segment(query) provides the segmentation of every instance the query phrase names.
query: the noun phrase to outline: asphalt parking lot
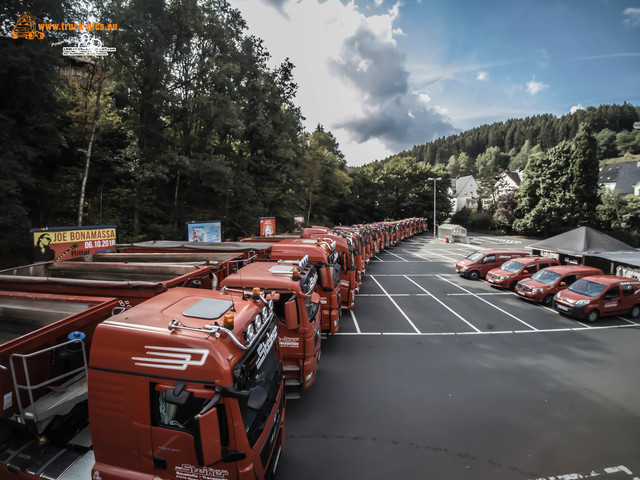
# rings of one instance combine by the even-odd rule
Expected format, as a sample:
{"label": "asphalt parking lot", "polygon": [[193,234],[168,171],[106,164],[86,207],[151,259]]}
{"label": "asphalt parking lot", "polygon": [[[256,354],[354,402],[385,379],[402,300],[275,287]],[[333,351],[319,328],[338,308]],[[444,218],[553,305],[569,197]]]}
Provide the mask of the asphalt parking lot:
{"label": "asphalt parking lot", "polygon": [[[447,244],[423,234],[404,241],[372,259],[353,311],[343,314],[339,333],[323,341],[323,351],[316,384],[299,399],[288,402],[285,443],[278,471],[278,479],[568,479],[591,478],[640,480],[640,354],[640,324],[624,317],[605,318],[592,325],[561,316],[553,310],[521,300],[512,293],[494,289],[484,282],[463,279],[452,270],[455,262],[477,249],[479,245]],[[527,242],[519,239],[476,238],[483,248],[522,248]]]}

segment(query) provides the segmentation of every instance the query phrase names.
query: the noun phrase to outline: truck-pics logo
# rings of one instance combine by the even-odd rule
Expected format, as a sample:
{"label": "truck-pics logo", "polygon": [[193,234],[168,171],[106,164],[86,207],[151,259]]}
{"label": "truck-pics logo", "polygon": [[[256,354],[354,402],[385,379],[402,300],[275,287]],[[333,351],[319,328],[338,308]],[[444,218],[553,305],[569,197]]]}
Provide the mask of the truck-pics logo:
{"label": "truck-pics logo", "polygon": [[204,349],[196,349],[154,346],[144,346],[148,349],[145,353],[147,357],[132,357],[136,365],[145,367],[166,369],[179,370],[185,370],[190,366],[203,366],[208,355],[208,350]]}
{"label": "truck-pics logo", "polygon": [[26,12],[19,16],[15,26],[12,28],[12,39],[24,38],[29,40],[36,39],[44,39],[44,33],[37,30],[36,17],[29,12]]}
{"label": "truck-pics logo", "polygon": [[115,47],[104,47],[101,40],[85,33],[78,42],[77,46],[69,47],[63,47],[63,56],[85,56],[102,57],[107,56],[109,53],[117,51]]}

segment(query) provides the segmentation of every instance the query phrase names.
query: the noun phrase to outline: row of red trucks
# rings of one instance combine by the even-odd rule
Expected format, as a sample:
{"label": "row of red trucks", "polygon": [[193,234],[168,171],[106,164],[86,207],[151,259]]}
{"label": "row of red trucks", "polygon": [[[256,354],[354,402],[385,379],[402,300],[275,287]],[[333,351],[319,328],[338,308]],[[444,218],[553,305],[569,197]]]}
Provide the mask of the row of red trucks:
{"label": "row of red trucks", "polygon": [[342,309],[352,309],[368,263],[376,253],[426,229],[425,219],[408,220],[344,227],[307,229],[297,238],[244,239],[238,242],[202,243],[159,241],[119,245],[117,253],[98,253],[69,261],[40,263],[0,271],[0,395],[0,478],[32,479],[155,480],[269,479],[274,477],[283,446],[286,400],[298,396],[316,380],[323,339],[339,331]]}
{"label": "row of red trucks", "polygon": [[461,276],[475,280],[483,277],[491,286],[512,290],[522,299],[552,307],[559,313],[592,323],[602,316],[628,315],[633,319],[640,318],[640,281],[632,278],[614,275],[605,275],[601,269],[584,265],[561,265],[560,261],[554,258],[545,256],[532,256],[523,251],[505,250],[479,250],[456,263],[455,269]]}

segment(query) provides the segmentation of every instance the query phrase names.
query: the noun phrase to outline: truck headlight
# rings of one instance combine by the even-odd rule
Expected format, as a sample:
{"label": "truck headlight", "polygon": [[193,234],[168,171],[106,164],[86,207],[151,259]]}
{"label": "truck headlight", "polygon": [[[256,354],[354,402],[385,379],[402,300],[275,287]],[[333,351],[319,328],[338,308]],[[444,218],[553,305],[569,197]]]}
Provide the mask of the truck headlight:
{"label": "truck headlight", "polygon": [[535,288],[530,291],[533,293],[538,293],[542,291],[544,289],[540,288]]}
{"label": "truck headlight", "polygon": [[575,305],[578,306],[585,306],[589,304],[590,302],[590,301],[585,299],[581,299],[581,300],[576,301]]}

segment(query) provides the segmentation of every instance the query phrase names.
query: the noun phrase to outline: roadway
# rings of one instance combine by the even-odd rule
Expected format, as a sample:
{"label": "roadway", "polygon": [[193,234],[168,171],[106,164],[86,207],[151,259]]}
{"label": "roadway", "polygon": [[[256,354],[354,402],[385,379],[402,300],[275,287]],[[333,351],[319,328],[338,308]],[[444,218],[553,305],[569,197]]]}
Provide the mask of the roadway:
{"label": "roadway", "polygon": [[516,238],[475,237],[479,245],[447,244],[423,234],[404,241],[372,260],[353,312],[344,312],[339,333],[324,340],[317,382],[297,400],[288,401],[285,443],[278,471],[278,479],[559,479],[588,478],[640,480],[640,403],[638,399],[640,374],[640,324],[622,316],[602,319],[593,326],[561,316],[553,310],[521,300],[512,293],[494,289],[483,281],[464,280],[453,271],[453,264],[479,247],[522,249],[528,241]]}

